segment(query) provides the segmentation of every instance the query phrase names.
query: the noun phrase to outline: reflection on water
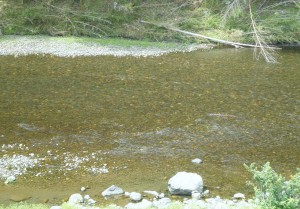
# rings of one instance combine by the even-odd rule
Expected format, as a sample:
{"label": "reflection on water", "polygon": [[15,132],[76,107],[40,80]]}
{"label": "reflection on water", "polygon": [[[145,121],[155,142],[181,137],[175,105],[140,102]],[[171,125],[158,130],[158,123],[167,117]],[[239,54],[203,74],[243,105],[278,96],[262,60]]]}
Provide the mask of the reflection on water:
{"label": "reflection on water", "polygon": [[[98,194],[113,183],[131,191],[152,189],[165,192],[167,179],[178,171],[187,171],[196,172],[203,176],[205,185],[211,190],[212,195],[232,196],[236,192],[248,193],[252,190],[244,185],[249,177],[243,166],[252,162],[263,163],[269,161],[277,171],[287,175],[294,173],[296,167],[300,167],[299,112],[299,70],[300,64],[299,51],[280,51],[279,64],[272,65],[253,60],[251,50],[220,49],[209,51],[197,51],[189,53],[176,53],[153,58],[136,58],[132,57],[118,58],[110,56],[77,58],[61,58],[48,56],[8,57],[0,57],[0,137],[0,145],[12,145],[12,149],[6,149],[1,155],[19,154],[26,155],[33,153],[43,159],[40,167],[33,169],[27,178],[48,197],[52,192],[59,196],[57,189],[66,182],[67,186],[62,189],[67,195],[76,192],[72,188],[80,188],[84,183],[97,186],[92,187],[91,193]],[[189,162],[197,156],[204,161],[199,167]],[[28,188],[28,182],[20,177],[19,188]],[[22,144],[29,149],[13,149],[14,144]],[[108,168],[109,174],[95,171]],[[46,185],[47,192],[41,189]],[[79,164],[75,158],[81,159]]]}

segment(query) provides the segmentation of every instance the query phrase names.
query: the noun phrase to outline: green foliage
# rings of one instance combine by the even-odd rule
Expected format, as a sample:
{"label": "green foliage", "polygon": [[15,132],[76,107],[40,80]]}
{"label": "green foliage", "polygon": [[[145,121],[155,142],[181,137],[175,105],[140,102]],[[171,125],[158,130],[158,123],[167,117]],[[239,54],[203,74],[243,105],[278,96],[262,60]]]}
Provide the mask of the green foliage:
{"label": "green foliage", "polygon": [[[250,18],[249,13],[249,4],[250,2],[254,17],[261,34],[266,37],[265,42],[272,43],[295,42],[300,41],[300,29],[299,12],[300,4],[295,1],[255,0],[206,0],[202,1],[194,0],[189,1],[185,0],[163,0],[159,1],[153,0],[67,0],[63,1],[59,0],[4,0],[0,2],[0,29],[4,35],[16,34],[19,35],[40,35],[63,36],[116,37],[123,37],[132,39],[160,41],[194,42],[199,40],[155,26],[142,24],[140,20],[162,24],[171,27],[175,27],[193,32],[204,34],[209,34],[213,37],[228,37],[233,41],[241,40],[245,42],[254,42],[252,35]],[[241,31],[244,37],[236,39],[230,34],[224,34],[232,31]]]}
{"label": "green foliage", "polygon": [[221,21],[220,15],[212,14],[211,10],[210,10],[206,8],[200,8],[202,7],[198,8],[191,13],[191,16],[182,21],[179,25],[181,29],[195,31],[205,30],[218,29]]}
{"label": "green foliage", "polygon": [[251,183],[254,187],[256,200],[259,206],[264,209],[295,209],[300,208],[300,169],[298,169],[296,175],[292,176],[290,180],[286,181],[284,177],[278,174],[271,168],[270,163],[266,163],[259,171],[255,164],[251,164],[250,166],[245,166],[248,171],[253,175],[253,183]]}

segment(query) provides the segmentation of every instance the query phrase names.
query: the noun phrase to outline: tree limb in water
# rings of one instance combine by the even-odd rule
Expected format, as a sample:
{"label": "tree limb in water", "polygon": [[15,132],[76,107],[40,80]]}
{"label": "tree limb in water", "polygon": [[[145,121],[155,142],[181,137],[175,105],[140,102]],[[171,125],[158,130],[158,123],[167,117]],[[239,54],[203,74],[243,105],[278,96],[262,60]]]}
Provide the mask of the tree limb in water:
{"label": "tree limb in water", "polygon": [[[173,28],[158,24],[146,21],[141,20],[140,22],[142,23],[154,25],[158,27],[162,27],[168,29],[166,30],[171,30],[173,31],[182,33],[187,35],[191,35],[191,36],[203,38],[209,40],[213,42],[220,43],[227,45],[229,45],[233,46],[237,48],[242,47],[246,47],[259,48],[263,46],[257,45],[247,44],[235,42],[228,41],[220,39],[218,39],[203,35],[200,34],[187,31],[178,29],[177,28]],[[264,46],[264,48],[276,49],[280,49],[279,48],[267,46]]]}

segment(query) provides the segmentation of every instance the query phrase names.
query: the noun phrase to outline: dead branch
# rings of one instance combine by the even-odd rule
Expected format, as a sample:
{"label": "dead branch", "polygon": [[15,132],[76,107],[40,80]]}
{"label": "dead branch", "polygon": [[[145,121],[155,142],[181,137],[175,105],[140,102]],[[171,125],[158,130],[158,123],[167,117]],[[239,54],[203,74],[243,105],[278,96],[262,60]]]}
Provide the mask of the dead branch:
{"label": "dead branch", "polygon": [[251,21],[251,25],[253,29],[255,42],[257,47],[255,47],[255,49],[259,48],[260,52],[259,52],[258,56],[254,56],[258,59],[259,59],[259,56],[262,55],[267,63],[277,63],[276,58],[272,55],[273,51],[273,49],[268,46],[263,39],[260,34],[257,28],[256,23],[253,17],[250,1],[249,2],[249,10]]}
{"label": "dead branch", "polygon": [[162,25],[146,21],[141,20],[140,22],[142,23],[149,24],[159,27],[162,27],[168,30],[172,30],[173,31],[182,33],[187,35],[191,35],[191,36],[203,38],[211,41],[217,43],[221,43],[226,45],[230,45],[236,47],[236,48],[243,47],[261,48],[261,47],[273,49],[279,49],[279,48],[267,46],[255,45],[250,44],[246,44],[235,42],[228,41],[220,39],[218,39],[214,38],[199,34],[191,32],[178,29],[169,27]]}

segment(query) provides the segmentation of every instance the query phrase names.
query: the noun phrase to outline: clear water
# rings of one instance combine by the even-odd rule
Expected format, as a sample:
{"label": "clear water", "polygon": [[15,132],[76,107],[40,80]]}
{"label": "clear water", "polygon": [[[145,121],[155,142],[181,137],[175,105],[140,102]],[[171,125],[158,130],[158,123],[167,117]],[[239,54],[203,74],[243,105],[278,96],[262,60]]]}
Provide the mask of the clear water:
{"label": "clear water", "polygon": [[[217,195],[226,198],[237,192],[246,193],[250,198],[252,189],[245,184],[250,177],[243,165],[254,162],[261,164],[269,161],[274,169],[287,177],[295,172],[300,165],[299,113],[300,67],[300,50],[283,50],[279,52],[279,64],[274,65],[254,60],[252,50],[248,49],[220,49],[208,51],[197,51],[189,53],[176,53],[158,57],[142,58],[126,57],[120,58],[109,56],[69,58],[61,58],[49,56],[0,57],[0,146],[10,144],[23,144],[29,150],[13,148],[1,152],[0,156],[18,154],[26,156],[32,153],[41,158],[41,166],[29,169],[27,175],[19,176],[16,185],[0,185],[0,202],[8,202],[12,195],[27,193],[33,202],[61,202],[71,194],[78,192],[81,186],[90,186],[88,193],[98,201],[106,203],[101,196],[101,192],[112,184],[118,185],[128,191],[154,190],[167,193],[167,180],[178,171],[196,172],[203,177],[205,186],[210,190],[212,196]],[[101,168],[105,166],[110,173],[90,172],[92,168]],[[193,158],[201,158],[204,162],[199,165],[190,163]],[[76,168],[74,157],[83,160]]]}

